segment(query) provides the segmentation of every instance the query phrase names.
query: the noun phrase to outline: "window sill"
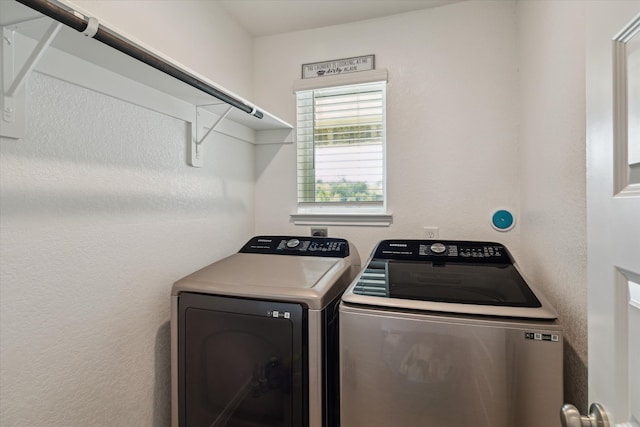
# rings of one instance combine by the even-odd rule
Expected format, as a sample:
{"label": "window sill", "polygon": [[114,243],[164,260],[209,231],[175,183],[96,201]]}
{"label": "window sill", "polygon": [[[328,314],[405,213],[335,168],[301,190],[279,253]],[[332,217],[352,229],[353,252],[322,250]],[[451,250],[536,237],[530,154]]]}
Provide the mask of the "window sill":
{"label": "window sill", "polygon": [[386,227],[390,226],[393,219],[391,213],[314,213],[307,212],[301,213],[290,214],[291,221],[296,225],[316,225],[339,226],[363,226]]}

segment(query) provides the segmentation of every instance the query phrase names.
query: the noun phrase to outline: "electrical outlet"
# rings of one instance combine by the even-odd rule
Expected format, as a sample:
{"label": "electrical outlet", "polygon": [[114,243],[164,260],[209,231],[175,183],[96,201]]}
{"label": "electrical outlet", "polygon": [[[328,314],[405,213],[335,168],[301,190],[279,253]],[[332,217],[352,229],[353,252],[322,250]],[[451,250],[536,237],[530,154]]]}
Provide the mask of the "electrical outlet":
{"label": "electrical outlet", "polygon": [[311,230],[311,236],[316,237],[327,237],[328,235],[328,229],[325,227],[312,227]]}
{"label": "electrical outlet", "polygon": [[424,229],[424,237],[427,239],[437,239],[439,236],[439,229],[438,227],[430,226],[425,226]]}

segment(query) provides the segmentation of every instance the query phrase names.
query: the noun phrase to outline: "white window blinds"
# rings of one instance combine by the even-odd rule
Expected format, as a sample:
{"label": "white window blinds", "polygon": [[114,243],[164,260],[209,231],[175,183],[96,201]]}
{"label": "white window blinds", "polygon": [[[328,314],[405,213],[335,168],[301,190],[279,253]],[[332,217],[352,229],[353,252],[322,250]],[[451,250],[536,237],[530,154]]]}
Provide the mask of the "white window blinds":
{"label": "white window blinds", "polygon": [[298,151],[297,155],[298,197],[299,204],[316,204],[383,205],[385,196],[384,167],[386,82],[369,83],[301,91],[297,92],[297,135]]}

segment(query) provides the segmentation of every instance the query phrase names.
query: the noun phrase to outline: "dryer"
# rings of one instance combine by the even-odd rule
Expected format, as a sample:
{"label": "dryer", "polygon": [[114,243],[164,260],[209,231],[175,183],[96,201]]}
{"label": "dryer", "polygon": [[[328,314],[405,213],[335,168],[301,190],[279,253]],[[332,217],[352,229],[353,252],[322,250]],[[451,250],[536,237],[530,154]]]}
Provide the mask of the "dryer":
{"label": "dryer", "polygon": [[191,427],[267,427],[332,426],[338,424],[338,306],[341,294],[360,270],[360,260],[356,249],[344,239],[328,238],[280,236],[256,236],[244,245],[239,252],[212,264],[176,282],[172,289],[171,304],[172,370],[172,426]]}
{"label": "dryer", "polygon": [[406,426],[439,427],[547,427],[560,426],[559,412],[563,402],[563,338],[555,310],[539,291],[526,282],[506,247],[490,242],[411,240],[384,240],[376,246],[364,269],[344,294],[340,309],[341,427],[402,427]]}

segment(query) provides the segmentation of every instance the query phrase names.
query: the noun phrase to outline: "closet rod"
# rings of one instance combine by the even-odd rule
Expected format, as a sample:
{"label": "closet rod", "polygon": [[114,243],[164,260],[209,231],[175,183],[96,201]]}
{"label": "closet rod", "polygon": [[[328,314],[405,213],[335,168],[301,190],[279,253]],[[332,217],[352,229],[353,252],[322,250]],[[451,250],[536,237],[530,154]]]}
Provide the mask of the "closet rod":
{"label": "closet rod", "polygon": [[[161,58],[138,47],[129,41],[110,31],[98,23],[98,27],[93,38],[119,51],[144,63],[183,82],[222,101],[258,118],[263,118],[262,112],[234,97],[215,88],[172,65]],[[89,27],[89,19],[75,14],[73,11],[64,8],[48,0],[15,0],[82,33]]]}

